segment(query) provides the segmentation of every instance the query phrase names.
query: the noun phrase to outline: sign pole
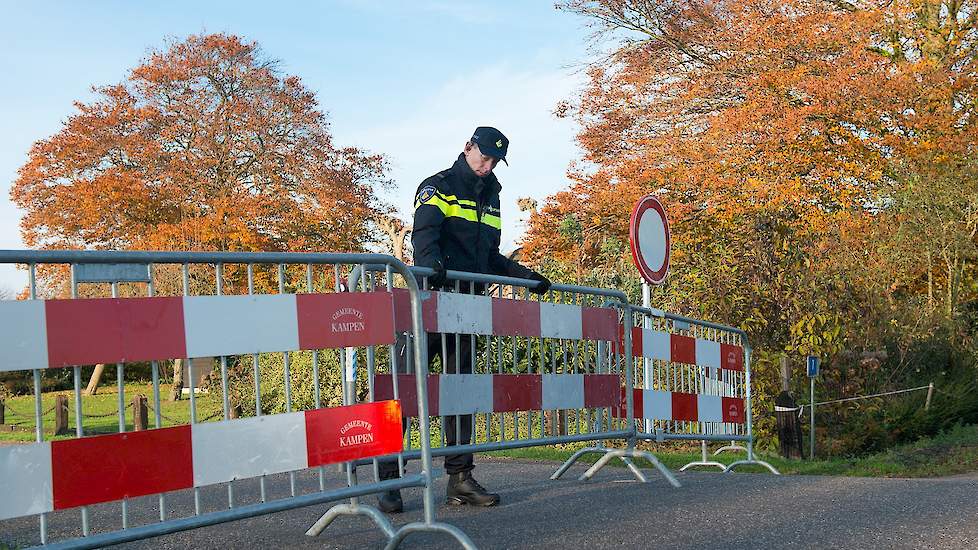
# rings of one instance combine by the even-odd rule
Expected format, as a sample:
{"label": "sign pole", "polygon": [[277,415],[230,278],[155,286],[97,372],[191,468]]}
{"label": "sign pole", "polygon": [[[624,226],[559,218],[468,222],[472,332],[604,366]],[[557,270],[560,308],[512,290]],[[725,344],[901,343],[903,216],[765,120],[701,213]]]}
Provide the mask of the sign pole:
{"label": "sign pole", "polygon": [[815,399],[814,395],[815,377],[811,377],[810,380],[810,460],[814,460],[815,456]]}
{"label": "sign pole", "polygon": [[[647,357],[643,359],[643,386],[647,390],[652,390],[652,360]],[[643,307],[647,308],[651,308],[651,292],[649,283],[643,279],[642,286]],[[651,320],[648,316],[644,316],[643,328],[652,329]],[[645,419],[645,428],[646,432],[651,432],[652,426],[652,419]]]}

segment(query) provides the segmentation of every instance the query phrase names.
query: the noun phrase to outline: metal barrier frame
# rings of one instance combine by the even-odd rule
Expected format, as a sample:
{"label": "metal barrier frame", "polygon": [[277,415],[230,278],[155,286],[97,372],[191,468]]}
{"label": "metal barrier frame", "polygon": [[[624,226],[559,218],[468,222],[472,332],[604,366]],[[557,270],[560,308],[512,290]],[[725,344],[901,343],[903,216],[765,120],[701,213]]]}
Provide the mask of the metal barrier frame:
{"label": "metal barrier frame", "polygon": [[[432,459],[429,438],[423,437],[417,454],[421,460],[421,473],[365,486],[356,485],[355,476],[347,488],[315,493],[171,520],[161,518],[161,522],[128,529],[124,518],[122,530],[88,536],[86,508],[82,507],[83,537],[47,545],[46,514],[39,514],[41,544],[51,548],[67,549],[98,548],[265,514],[349,498],[350,504],[333,506],[307,534],[316,534],[339,515],[364,515],[374,520],[388,538],[387,548],[395,548],[405,537],[416,532],[440,532],[452,536],[466,549],[476,549],[470,539],[456,526],[435,522]],[[412,329],[415,336],[414,352],[416,357],[427,359],[427,349],[420,345],[424,334],[419,288],[408,266],[390,255],[349,253],[190,252],[45,250],[37,251],[0,250],[0,263],[28,265],[30,281],[29,297],[36,300],[36,265],[41,264],[68,264],[71,268],[71,296],[76,298],[77,266],[85,264],[124,264],[145,266],[149,275],[149,296],[153,295],[151,266],[157,264],[215,264],[219,271],[225,263],[249,265],[249,282],[253,264],[278,264],[281,272],[283,264],[307,264],[307,277],[311,277],[311,265],[379,264],[397,271],[403,278],[410,294]],[[387,518],[374,507],[358,503],[356,497],[406,487],[423,487],[424,521],[406,524],[395,530]],[[422,433],[430,433],[427,405],[426,370],[417,369],[415,377],[418,405]],[[42,423],[40,369],[33,369],[35,408],[36,441],[43,441]],[[80,400],[75,401],[78,436],[82,435]],[[80,366],[74,366],[76,395],[80,386]],[[115,296],[118,281],[102,280],[111,284]],[[154,386],[158,379],[158,371],[153,361]],[[194,389],[191,383],[191,409],[194,404]],[[219,295],[222,279],[218,276],[217,288]],[[125,519],[126,502],[123,498],[123,514]],[[120,392],[120,411],[123,397]],[[192,409],[191,423],[195,416]]]}
{"label": "metal barrier frame", "polygon": [[[438,447],[431,450],[434,457],[464,453],[482,452],[590,441],[599,442],[598,446],[585,448],[578,451],[549,478],[557,481],[583,454],[600,453],[606,455],[579,477],[579,481],[588,481],[602,468],[615,458],[621,459],[638,481],[645,483],[649,480],[631,459],[642,458],[647,460],[675,487],[681,486],[671,471],[650,452],[636,449],[637,434],[634,426],[633,409],[631,392],[626,392],[627,414],[624,423],[631,428],[597,433],[581,434],[509,441]],[[554,283],[550,286],[551,291],[585,294],[607,298],[603,306],[611,304],[620,309],[625,325],[631,325],[633,307],[629,304],[627,295],[619,290],[587,287]],[[489,285],[502,285],[532,289],[538,285],[539,281],[503,276],[447,270],[447,280]],[[624,333],[624,378],[629,381],[632,377],[633,362],[630,330]],[[423,282],[423,288],[427,289],[427,278],[435,274],[434,269],[415,266],[409,269]],[[607,449],[601,442],[613,439],[623,439],[626,443],[625,449]],[[361,271],[354,270],[347,281],[351,289],[360,283]],[[365,271],[382,271],[384,266],[368,265],[362,266]],[[403,454],[406,458],[414,458],[417,454],[408,451]]]}

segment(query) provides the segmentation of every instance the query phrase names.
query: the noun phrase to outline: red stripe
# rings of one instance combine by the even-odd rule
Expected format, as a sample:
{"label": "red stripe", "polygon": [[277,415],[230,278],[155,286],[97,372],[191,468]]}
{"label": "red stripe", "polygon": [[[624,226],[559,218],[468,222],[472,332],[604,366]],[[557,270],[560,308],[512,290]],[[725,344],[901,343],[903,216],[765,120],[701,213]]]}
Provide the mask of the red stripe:
{"label": "red stripe", "polygon": [[[418,405],[415,375],[411,374],[399,374],[398,379],[398,387],[403,417],[418,417]],[[439,375],[428,375],[427,382],[428,410],[430,416],[438,416],[439,406]],[[391,375],[376,375],[374,381],[374,395],[376,400],[388,400],[393,399],[393,381]]]}
{"label": "red stripe", "polygon": [[670,334],[671,361],[677,363],[696,364],[695,355],[695,339],[691,337],[675,334]]}
{"label": "red stripe", "polygon": [[[642,418],[644,413],[643,392],[641,389],[633,388],[633,418]],[[626,396],[626,388],[621,387],[618,398],[618,402],[612,410],[613,418],[625,418],[625,412],[627,409]]]}
{"label": "red stripe", "polygon": [[493,375],[492,379],[493,385],[493,412],[504,412],[538,410],[542,409],[542,376],[538,375]]}
{"label": "red stripe", "polygon": [[541,322],[540,303],[524,300],[492,298],[492,312],[493,334],[503,336],[528,336],[539,337],[541,333]]}
{"label": "red stripe", "polygon": [[729,344],[720,343],[721,359],[721,368],[729,370],[740,371],[744,371],[744,351],[742,347]]}
{"label": "red stripe", "polygon": [[189,488],[193,486],[193,468],[191,426],[186,425],[174,427],[51,442],[54,509],[62,509]]}
{"label": "red stripe", "polygon": [[57,367],[103,363],[131,362],[186,357],[182,297],[154,297],[149,298],[49,300],[45,302],[49,366]]}
{"label": "red stripe", "polygon": [[744,400],[740,398],[726,397],[722,397],[723,422],[726,422],[742,424],[746,422],[746,415],[744,409]]}
{"label": "red stripe", "polygon": [[370,403],[339,407],[310,410],[305,412],[305,423],[308,459],[308,466],[311,467],[357,459],[378,456],[400,452],[403,447],[403,441],[400,405],[398,401],[379,401]]}
{"label": "red stripe", "polygon": [[[643,357],[643,336],[641,327],[632,327],[632,357]],[[613,351],[617,354],[621,354],[624,347],[624,326],[620,324],[618,326],[618,340],[613,345]]]}
{"label": "red stripe", "polygon": [[592,374],[583,376],[584,382],[584,408],[616,407],[619,403],[620,389],[621,385],[619,375],[615,374]]}
{"label": "red stripe", "polygon": [[698,421],[698,402],[696,394],[691,394],[672,392],[672,419],[679,421]]}
{"label": "red stripe", "polygon": [[391,344],[395,343],[393,298],[390,292],[364,292],[360,293],[296,294],[298,322],[299,344],[301,349],[310,349],[350,347]]}
{"label": "red stripe", "polygon": [[[410,292],[406,289],[393,289],[395,321],[395,330],[399,332],[411,331],[413,326],[410,301]],[[437,332],[437,292],[432,292],[422,291],[422,314],[424,329],[429,332]]]}
{"label": "red stripe", "polygon": [[615,341],[618,337],[618,316],[616,310],[608,308],[582,307],[582,316],[583,328],[582,333],[584,339],[594,340]]}

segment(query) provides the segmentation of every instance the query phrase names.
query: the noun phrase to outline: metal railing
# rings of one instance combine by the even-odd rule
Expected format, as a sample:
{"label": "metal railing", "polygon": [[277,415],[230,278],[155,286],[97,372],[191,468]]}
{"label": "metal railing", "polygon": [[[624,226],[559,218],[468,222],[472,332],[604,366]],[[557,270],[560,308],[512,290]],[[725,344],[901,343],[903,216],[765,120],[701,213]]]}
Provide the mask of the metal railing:
{"label": "metal railing", "polygon": [[[432,486],[433,470],[429,437],[422,437],[412,455],[421,459],[420,472],[391,480],[362,483],[350,463],[338,479],[323,466],[299,467],[307,457],[260,456],[254,469],[243,468],[216,482],[226,494],[226,510],[206,511],[205,505],[214,495],[212,480],[198,469],[198,451],[208,448],[205,435],[241,429],[252,435],[263,422],[266,436],[282,421],[297,429],[313,415],[341,402],[341,385],[330,386],[333,371],[346,369],[349,353],[336,353],[319,344],[304,343],[300,306],[308,296],[334,296],[347,272],[363,264],[383,265],[387,275],[386,293],[393,293],[393,275],[399,275],[408,309],[405,332],[413,334],[414,355],[426,361],[419,289],[408,267],[393,257],[375,254],[125,252],[105,251],[22,251],[0,250],[0,263],[24,265],[29,273],[29,300],[2,303],[0,322],[14,346],[5,346],[2,370],[28,370],[33,378],[35,445],[3,447],[0,466],[17,469],[31,466],[29,460],[53,449],[78,449],[90,443],[118,444],[116,436],[87,437],[81,386],[82,364],[116,362],[119,435],[127,432],[125,387],[126,371],[149,369],[155,430],[124,435],[133,441],[137,433],[158,437],[184,429],[164,427],[161,388],[162,360],[187,358],[189,394],[187,442],[193,441],[192,509],[177,507],[178,497],[157,492],[158,520],[133,525],[130,510],[130,498],[66,497],[55,482],[52,508],[38,514],[40,544],[58,548],[95,548],[289,509],[350,498],[350,503],[332,507],[310,531],[320,530],[338,515],[366,515],[387,535],[389,548],[414,531],[446,532],[468,549],[475,545],[456,527],[436,522]],[[42,406],[42,369],[50,366],[70,368],[73,387],[75,440],[49,442],[45,433]],[[380,511],[358,502],[357,497],[387,490],[412,487],[423,488],[424,520],[395,529]],[[211,376],[211,397],[197,396],[193,364],[201,356],[215,356],[219,373]],[[412,382],[418,415],[417,432],[429,434],[425,371],[418,371]],[[138,310],[149,304],[161,304],[139,329],[111,316]],[[219,399],[222,415],[213,423],[198,420],[198,399]],[[10,519],[0,524],[16,544],[29,544],[23,520]],[[171,320],[179,336],[182,355],[166,348],[161,326]],[[76,336],[95,334],[111,318],[123,329],[105,342]],[[121,529],[113,529],[104,501],[119,500]],[[233,469],[237,450],[231,446],[218,460],[223,469]],[[257,496],[239,479],[253,476],[258,479]],[[86,316],[72,317],[56,312],[84,306]],[[358,343],[351,356],[360,357],[376,346]],[[6,495],[7,505],[0,517],[12,518],[19,515]],[[44,325],[47,314],[44,345],[30,331]],[[79,517],[81,537],[71,537],[73,517]],[[304,452],[313,457],[313,444],[301,436]],[[17,472],[5,472],[6,484],[15,483]],[[309,394],[297,403],[297,383]],[[236,404],[246,404],[238,419],[233,419]],[[59,511],[82,501],[79,512]],[[54,543],[51,533],[70,535]],[[281,380],[267,380],[268,373],[281,374]],[[167,317],[179,309],[180,321]],[[300,378],[291,372],[301,363]],[[260,445],[246,437],[239,443]],[[96,526],[109,531],[93,533]],[[261,467],[262,460],[275,463]]]}

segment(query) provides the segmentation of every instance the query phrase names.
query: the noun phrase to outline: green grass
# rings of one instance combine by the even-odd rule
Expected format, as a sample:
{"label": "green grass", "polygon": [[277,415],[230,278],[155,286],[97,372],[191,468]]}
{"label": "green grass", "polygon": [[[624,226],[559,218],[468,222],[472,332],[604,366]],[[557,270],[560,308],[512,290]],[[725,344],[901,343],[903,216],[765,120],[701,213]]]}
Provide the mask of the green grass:
{"label": "green grass", "polygon": [[[82,396],[83,428],[86,435],[118,432],[118,389],[114,386],[101,386],[95,396]],[[75,434],[75,403],[72,391],[47,393],[42,395],[42,422],[45,440],[73,438]],[[7,398],[5,420],[7,424],[0,428],[0,441],[19,442],[35,441],[34,402],[33,395]],[[168,386],[163,386],[161,400],[162,427],[189,423],[190,411],[189,395],[176,402],[167,401]],[[148,405],[148,424],[150,428],[155,427],[152,393],[152,386],[148,384],[131,383],[125,385],[124,392],[126,407],[126,431],[133,430],[132,400],[138,394],[146,395]],[[52,409],[57,395],[66,395],[68,399],[68,418],[69,434],[54,435],[55,413]],[[197,419],[209,418],[222,410],[219,394],[197,394]]]}
{"label": "green grass", "polygon": [[[820,459],[814,461],[802,460],[790,460],[767,454],[757,454],[760,459],[768,462],[783,474],[828,475],[870,477],[935,477],[974,472],[978,471],[978,425],[956,427],[934,437],[922,439],[912,444],[896,447],[887,451],[865,457]],[[583,445],[529,448],[493,452],[493,456],[530,460],[553,461],[564,461]],[[688,462],[701,460],[699,451],[679,451],[669,448],[678,444],[667,444],[647,446],[662,463],[676,471]],[[707,460],[728,464],[745,458],[746,454],[742,452],[725,452],[713,457],[713,445]],[[737,468],[737,472],[768,472],[765,468],[758,466],[743,466]],[[585,463],[593,463],[599,458],[600,454],[588,454],[580,459]],[[719,469],[701,467],[695,469],[707,471],[719,471]],[[615,460],[611,464],[622,466],[621,461]]]}

